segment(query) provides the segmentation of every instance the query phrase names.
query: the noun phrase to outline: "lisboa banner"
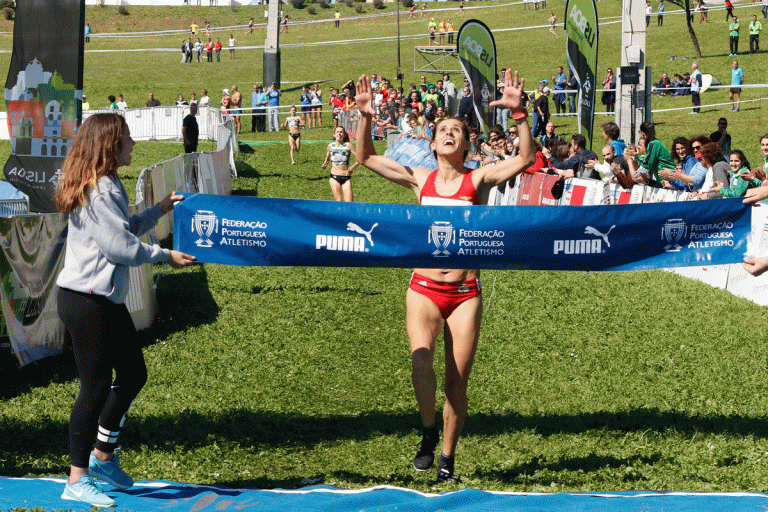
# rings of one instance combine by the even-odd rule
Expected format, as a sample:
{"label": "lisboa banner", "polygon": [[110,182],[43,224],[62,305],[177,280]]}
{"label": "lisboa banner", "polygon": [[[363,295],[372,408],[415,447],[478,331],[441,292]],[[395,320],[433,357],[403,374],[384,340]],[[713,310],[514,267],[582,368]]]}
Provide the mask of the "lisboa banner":
{"label": "lisboa banner", "polygon": [[457,48],[459,60],[464,74],[470,81],[476,115],[483,133],[487,136],[487,129],[495,123],[493,108],[488,104],[495,99],[496,83],[496,53],[495,42],[490,30],[485,24],[477,20],[467,20],[459,30],[457,40]]}
{"label": "lisboa banner", "polygon": [[489,206],[452,207],[223,196],[192,194],[174,206],[174,248],[195,256],[199,262],[246,266],[396,267],[523,269],[540,270],[635,270],[741,262],[751,229],[750,207],[743,205],[740,198],[688,202],[606,206]]}
{"label": "lisboa banner", "polygon": [[40,212],[55,212],[55,191],[63,161],[74,137],[81,117],[83,69],[83,34],[85,3],[80,0],[31,0],[17,2],[13,41],[13,50],[4,93],[11,146],[11,154],[3,169],[7,180],[30,197],[30,210]]}
{"label": "lisboa banner", "polygon": [[593,124],[595,108],[596,88],[597,84],[596,80],[598,45],[598,35],[597,14],[594,0],[567,0],[566,7],[565,29],[567,36],[567,61],[579,84],[578,103],[578,118],[579,132],[586,131],[587,149],[592,149]]}

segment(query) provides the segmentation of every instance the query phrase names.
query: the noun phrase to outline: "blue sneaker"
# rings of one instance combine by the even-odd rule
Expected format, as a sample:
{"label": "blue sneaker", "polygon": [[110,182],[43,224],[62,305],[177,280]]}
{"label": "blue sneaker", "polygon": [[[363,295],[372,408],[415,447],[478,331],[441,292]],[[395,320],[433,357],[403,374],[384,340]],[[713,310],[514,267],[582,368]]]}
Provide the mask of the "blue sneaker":
{"label": "blue sneaker", "polygon": [[89,463],[89,473],[93,478],[105,481],[110,484],[120,489],[127,489],[133,486],[134,480],[122,470],[120,464],[118,457],[119,449],[116,449],[111,460],[107,462],[102,462],[96,457],[95,453],[91,452]]}
{"label": "blue sneaker", "polygon": [[75,484],[67,484],[61,496],[62,499],[83,502],[96,507],[116,507],[116,502],[108,496],[95,484],[93,478],[89,475],[81,477]]}

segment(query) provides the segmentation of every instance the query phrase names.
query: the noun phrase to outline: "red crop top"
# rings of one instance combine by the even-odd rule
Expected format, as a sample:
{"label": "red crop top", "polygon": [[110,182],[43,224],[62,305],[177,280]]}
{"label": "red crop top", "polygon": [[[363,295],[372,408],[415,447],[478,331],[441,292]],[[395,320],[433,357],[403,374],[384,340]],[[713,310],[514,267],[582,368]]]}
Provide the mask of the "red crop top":
{"label": "red crop top", "polygon": [[453,205],[458,206],[465,205],[479,205],[480,203],[476,189],[472,181],[472,174],[473,170],[467,168],[468,172],[463,177],[461,185],[456,193],[450,196],[444,196],[439,194],[436,190],[435,183],[438,171],[436,168],[428,177],[421,190],[420,197],[420,204],[425,205]]}

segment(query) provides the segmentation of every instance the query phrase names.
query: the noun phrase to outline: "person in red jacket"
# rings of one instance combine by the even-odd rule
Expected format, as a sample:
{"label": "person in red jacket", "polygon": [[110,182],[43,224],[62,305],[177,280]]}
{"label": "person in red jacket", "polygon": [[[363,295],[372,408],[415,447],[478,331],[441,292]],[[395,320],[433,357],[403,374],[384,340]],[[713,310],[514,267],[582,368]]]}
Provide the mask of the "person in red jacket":
{"label": "person in red jacket", "polygon": [[525,172],[532,174],[539,172],[546,172],[546,170],[552,167],[549,161],[542,152],[543,146],[538,140],[534,139],[533,141],[535,148],[535,160],[534,164],[529,167]]}
{"label": "person in red jacket", "polygon": [[210,37],[209,37],[205,46],[206,47],[207,61],[208,62],[212,62],[212,57],[213,53],[214,45]]}
{"label": "person in red jacket", "polygon": [[217,38],[214,48],[214,50],[216,54],[216,61],[220,63],[220,50],[221,52],[222,45],[219,38]]}

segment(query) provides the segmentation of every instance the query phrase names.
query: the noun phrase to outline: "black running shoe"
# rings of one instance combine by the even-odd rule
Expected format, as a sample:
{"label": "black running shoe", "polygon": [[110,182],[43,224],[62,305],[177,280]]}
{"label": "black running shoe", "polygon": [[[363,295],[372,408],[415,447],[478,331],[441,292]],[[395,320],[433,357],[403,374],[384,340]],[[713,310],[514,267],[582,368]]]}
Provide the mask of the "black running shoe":
{"label": "black running shoe", "polygon": [[446,464],[443,460],[439,460],[437,468],[437,474],[436,483],[440,484],[445,482],[452,483],[460,483],[460,478],[454,475],[454,471],[453,464]]}
{"label": "black running shoe", "polygon": [[413,464],[414,469],[420,472],[425,472],[432,468],[434,464],[434,455],[435,449],[439,441],[439,436],[431,437],[424,435],[417,453],[414,459]]}

